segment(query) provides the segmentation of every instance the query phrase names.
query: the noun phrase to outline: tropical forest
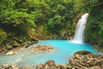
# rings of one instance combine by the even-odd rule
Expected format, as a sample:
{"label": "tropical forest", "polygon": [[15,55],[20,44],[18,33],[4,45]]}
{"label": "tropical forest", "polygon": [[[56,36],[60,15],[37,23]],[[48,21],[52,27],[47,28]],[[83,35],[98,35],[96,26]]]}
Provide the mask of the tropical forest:
{"label": "tropical forest", "polygon": [[103,69],[103,18],[103,0],[0,0],[0,69]]}

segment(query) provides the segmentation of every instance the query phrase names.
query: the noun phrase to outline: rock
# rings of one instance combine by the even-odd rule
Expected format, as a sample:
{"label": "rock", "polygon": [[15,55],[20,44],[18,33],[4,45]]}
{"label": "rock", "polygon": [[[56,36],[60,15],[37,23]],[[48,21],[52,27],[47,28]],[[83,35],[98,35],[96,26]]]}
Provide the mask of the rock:
{"label": "rock", "polygon": [[[12,53],[15,51],[11,52],[12,49],[13,51],[16,47],[17,50],[18,47],[22,47],[26,48],[30,46],[30,45],[35,43],[37,40],[29,38],[30,37],[24,38],[16,36],[7,36],[10,37],[10,40],[3,40],[0,44],[0,53],[7,54],[7,53],[10,54],[15,54],[17,53]],[[10,52],[9,53],[9,51],[10,51]]]}
{"label": "rock", "polygon": [[42,63],[36,66],[36,69],[72,69],[71,66],[69,66],[65,64],[59,65],[61,64],[54,64],[56,63],[52,60],[47,61],[45,64]]}
{"label": "rock", "polygon": [[103,56],[103,48],[97,45],[93,45],[93,48],[97,50],[102,53]]}
{"label": "rock", "polygon": [[67,69],[67,65],[63,64],[65,65],[60,65],[60,69]]}
{"label": "rock", "polygon": [[94,66],[90,68],[88,69],[101,69],[101,68],[97,66]]}
{"label": "rock", "polygon": [[15,53],[13,51],[9,51],[5,54],[7,55],[11,55]]}
{"label": "rock", "polygon": [[52,60],[47,61],[45,64],[42,63],[36,66],[36,69],[56,69],[56,66],[54,61]]}
{"label": "rock", "polygon": [[12,46],[15,48],[16,47],[22,46],[16,41],[14,41]]}
{"label": "rock", "polygon": [[79,55],[94,55],[92,53],[88,51],[82,50],[83,51],[79,51],[75,53],[74,54],[74,55],[78,54]]}
{"label": "rock", "polygon": [[13,48],[12,47],[12,46],[8,44],[6,44],[6,47],[8,50]]}
{"label": "rock", "polygon": [[10,65],[8,64],[4,64],[6,65],[2,65],[1,64],[0,69],[18,69],[18,67],[14,64]]}
{"label": "rock", "polygon": [[16,54],[21,52],[21,50],[25,49],[22,47],[16,47],[18,48],[13,48],[15,49],[10,50],[5,54],[7,55],[11,55]]}
{"label": "rock", "polygon": [[60,69],[60,64],[56,64],[56,69]]}
{"label": "rock", "polygon": [[30,40],[29,42],[28,40],[27,44],[31,44]]}
{"label": "rock", "polygon": [[54,61],[53,60],[49,60],[45,65],[44,69],[56,69],[56,66]]}
{"label": "rock", "polygon": [[29,65],[25,66],[18,67],[18,69],[36,69],[35,66]]}
{"label": "rock", "polygon": [[36,46],[33,46],[29,51],[29,53],[37,53],[42,52],[53,51],[54,49],[52,46],[48,45],[40,45]]}
{"label": "rock", "polygon": [[37,65],[36,69],[44,69],[45,64],[44,63],[40,63],[42,64]]}
{"label": "rock", "polygon": [[[80,52],[76,52],[72,58],[70,59],[69,63],[71,64],[72,68],[77,67],[80,69],[85,69],[88,68],[86,69],[91,68],[95,66],[98,67],[102,67],[103,59],[103,57],[100,55],[95,55],[90,52],[86,51],[78,51]],[[98,69],[98,68],[97,67],[97,69]]]}

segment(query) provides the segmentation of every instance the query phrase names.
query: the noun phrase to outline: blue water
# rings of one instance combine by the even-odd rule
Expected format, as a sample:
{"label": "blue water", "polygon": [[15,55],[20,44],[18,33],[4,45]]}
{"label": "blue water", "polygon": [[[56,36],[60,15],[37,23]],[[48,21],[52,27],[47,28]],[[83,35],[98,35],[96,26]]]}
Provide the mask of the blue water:
{"label": "blue water", "polygon": [[[37,65],[38,64],[47,62],[49,60],[54,60],[56,64],[63,64],[67,63],[72,56],[75,52],[84,50],[89,51],[95,54],[98,54],[98,51],[94,50],[96,49],[93,49],[91,45],[85,44],[81,44],[73,43],[67,40],[44,40],[46,41],[41,41],[37,44],[42,45],[50,45],[54,47],[55,49],[55,50],[51,52],[38,53],[34,53],[26,54],[28,53],[23,54],[23,55],[22,57],[22,53],[16,55],[8,56],[3,56],[2,58],[2,62],[0,57],[0,64],[6,64],[7,63],[12,64],[12,60],[13,62],[14,60],[15,64],[22,65]],[[9,59],[12,58],[14,59]]]}

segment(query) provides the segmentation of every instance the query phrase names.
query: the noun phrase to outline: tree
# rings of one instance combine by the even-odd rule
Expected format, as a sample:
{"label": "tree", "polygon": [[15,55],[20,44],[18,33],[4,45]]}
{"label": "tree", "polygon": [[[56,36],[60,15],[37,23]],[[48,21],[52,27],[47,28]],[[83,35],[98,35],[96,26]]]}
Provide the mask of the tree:
{"label": "tree", "polygon": [[9,9],[13,9],[13,8],[15,4],[13,1],[14,0],[0,0],[0,12],[2,10]]}
{"label": "tree", "polygon": [[16,35],[21,35],[19,34],[24,35],[22,34],[26,35],[27,34],[29,29],[32,28],[36,27],[35,26],[35,22],[34,24],[35,19],[33,18],[36,18],[32,15],[26,13],[14,11],[12,10],[13,11],[4,10],[6,11],[1,11],[0,14],[0,19],[1,23],[0,21],[0,27],[1,27],[6,30],[9,31],[11,31],[17,33]]}

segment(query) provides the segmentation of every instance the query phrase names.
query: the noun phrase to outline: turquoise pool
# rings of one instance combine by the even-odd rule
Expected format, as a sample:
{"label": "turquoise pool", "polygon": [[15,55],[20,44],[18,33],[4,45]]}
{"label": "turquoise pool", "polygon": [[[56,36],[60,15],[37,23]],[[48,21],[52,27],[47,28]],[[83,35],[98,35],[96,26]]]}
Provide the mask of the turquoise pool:
{"label": "turquoise pool", "polygon": [[51,52],[37,53],[33,53],[27,54],[27,51],[25,51],[22,53],[14,55],[8,56],[0,56],[0,64],[16,64],[21,66],[24,65],[36,65],[38,64],[47,62],[49,60],[54,60],[56,64],[63,64],[67,63],[74,53],[78,51],[84,50],[89,51],[95,54],[96,54],[99,52],[97,51],[94,49],[93,49],[91,45],[86,44],[82,44],[72,43],[71,41],[65,40],[42,40],[44,41],[40,41],[40,42],[36,44],[43,45],[50,45],[56,48],[55,50]]}

